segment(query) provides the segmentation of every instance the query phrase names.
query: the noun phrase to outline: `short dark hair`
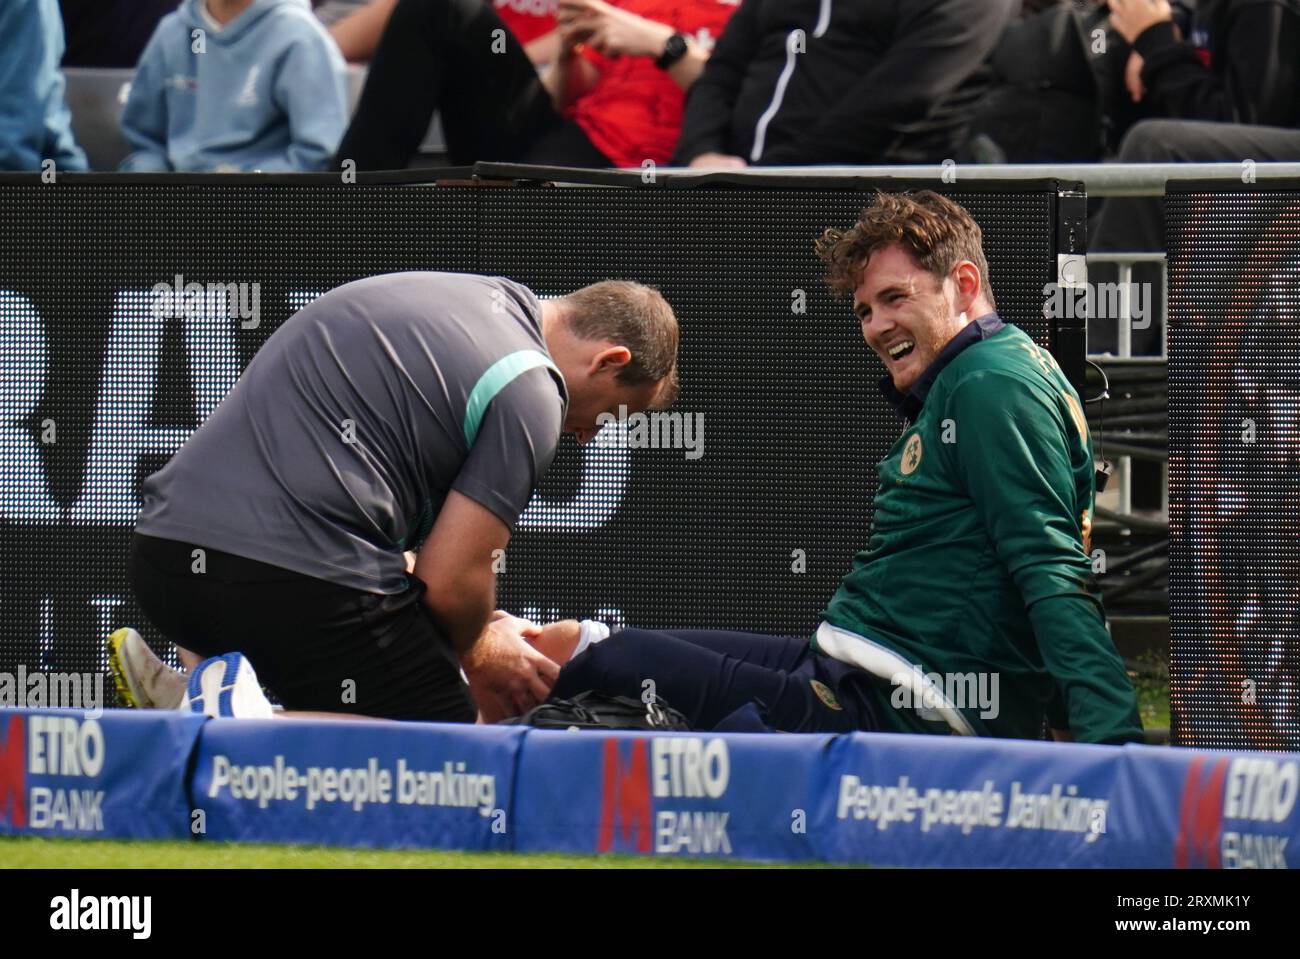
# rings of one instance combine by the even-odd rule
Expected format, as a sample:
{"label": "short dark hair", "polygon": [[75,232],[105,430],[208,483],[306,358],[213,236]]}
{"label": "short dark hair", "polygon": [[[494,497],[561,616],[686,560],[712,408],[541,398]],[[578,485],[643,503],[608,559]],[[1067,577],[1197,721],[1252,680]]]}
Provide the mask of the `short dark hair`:
{"label": "short dark hair", "polygon": [[982,229],[962,206],[933,191],[925,190],[910,194],[878,192],[874,202],[863,210],[857,222],[847,230],[827,229],[815,243],[816,254],[828,265],[827,283],[837,295],[850,296],[860,283],[862,271],[872,254],[885,247],[901,244],[923,269],[942,280],[959,261],[968,260],[978,268],[984,294],[991,306],[995,306],[986,257],[982,249]]}
{"label": "short dark hair", "polygon": [[628,348],[632,360],[618,372],[618,381],[633,386],[648,383],[663,383],[654,403],[655,408],[671,405],[678,392],[677,367],[679,328],[673,310],[657,289],[635,282],[623,280],[606,280],[582,288],[559,299],[564,320],[570,331],[582,339],[594,341],[609,341]]}

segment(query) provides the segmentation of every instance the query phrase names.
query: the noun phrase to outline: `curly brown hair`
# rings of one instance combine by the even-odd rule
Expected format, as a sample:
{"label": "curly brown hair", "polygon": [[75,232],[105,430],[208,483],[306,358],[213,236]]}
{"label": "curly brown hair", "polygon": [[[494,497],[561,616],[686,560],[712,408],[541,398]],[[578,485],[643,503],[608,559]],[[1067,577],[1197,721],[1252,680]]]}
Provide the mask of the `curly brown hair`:
{"label": "curly brown hair", "polygon": [[827,228],[815,244],[816,253],[827,265],[827,283],[838,296],[851,296],[860,283],[863,269],[874,252],[895,244],[901,244],[923,269],[942,280],[958,262],[969,259],[979,270],[983,292],[991,307],[995,307],[986,258],[982,248],[982,229],[962,206],[933,191],[924,190],[914,193],[877,193],[874,202],[863,210],[857,223],[846,230]]}

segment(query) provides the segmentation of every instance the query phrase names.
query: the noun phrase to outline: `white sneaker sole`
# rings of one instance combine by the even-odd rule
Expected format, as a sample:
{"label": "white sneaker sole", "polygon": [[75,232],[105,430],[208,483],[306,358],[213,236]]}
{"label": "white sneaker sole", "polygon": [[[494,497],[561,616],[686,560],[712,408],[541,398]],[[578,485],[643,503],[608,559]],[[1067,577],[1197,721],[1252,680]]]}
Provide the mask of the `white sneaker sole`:
{"label": "white sneaker sole", "polygon": [[191,672],[187,692],[179,708],[200,715],[205,715],[215,718],[244,718],[257,719],[272,718],[274,710],[263,693],[251,663],[240,653],[229,653],[203,661]]}

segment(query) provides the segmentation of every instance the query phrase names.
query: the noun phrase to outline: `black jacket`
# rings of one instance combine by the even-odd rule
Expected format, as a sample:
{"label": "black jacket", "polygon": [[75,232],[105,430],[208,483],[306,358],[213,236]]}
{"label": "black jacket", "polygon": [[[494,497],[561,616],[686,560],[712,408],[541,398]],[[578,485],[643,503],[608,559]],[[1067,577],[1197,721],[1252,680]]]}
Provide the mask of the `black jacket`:
{"label": "black jacket", "polygon": [[705,151],[739,155],[752,164],[787,165],[829,163],[932,162],[958,158],[972,105],[986,85],[983,67],[1017,2],[1013,0],[744,0],[728,22],[704,70],[689,94],[675,161],[683,165]]}
{"label": "black jacket", "polygon": [[[1144,99],[1156,116],[1175,119],[1217,121],[1300,129],[1300,0],[1201,0],[1193,23],[1198,35],[1178,40],[1171,22],[1153,25],[1136,38],[1134,47],[1144,59],[1141,78],[1147,92]],[[1197,48],[1198,41],[1208,52],[1210,64],[1205,65]]]}

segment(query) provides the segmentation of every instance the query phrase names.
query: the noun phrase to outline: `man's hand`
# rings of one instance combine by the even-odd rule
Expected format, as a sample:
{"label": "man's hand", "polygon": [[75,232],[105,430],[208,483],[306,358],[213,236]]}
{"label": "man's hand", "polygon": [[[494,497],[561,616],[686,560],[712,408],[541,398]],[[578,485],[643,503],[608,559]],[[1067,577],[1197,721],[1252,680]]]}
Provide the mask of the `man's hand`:
{"label": "man's hand", "polygon": [[461,659],[474,698],[483,722],[490,723],[522,714],[547,698],[559,674],[559,667],[530,644],[529,639],[541,636],[542,628],[528,621],[497,610],[483,634]]}
{"label": "man's hand", "polygon": [[604,56],[613,58],[624,55],[657,57],[661,54],[668,39],[675,31],[671,26],[641,17],[611,5],[603,0],[559,0],[556,18],[562,41],[566,38],[585,43]]}
{"label": "man's hand", "polygon": [[1125,70],[1125,85],[1134,103],[1138,103],[1143,99],[1145,92],[1141,79],[1141,72],[1145,60],[1135,50],[1130,53]]}
{"label": "man's hand", "polygon": [[498,609],[493,612],[489,621],[488,630],[495,628],[498,634],[508,636],[517,636],[531,642],[541,635],[544,628],[529,620],[514,615],[505,610]]}
{"label": "man's hand", "polygon": [[1110,11],[1110,24],[1130,45],[1146,30],[1155,24],[1173,19],[1172,10],[1168,0],[1108,0]]}
{"label": "man's hand", "polygon": [[742,157],[712,152],[708,152],[699,155],[690,161],[689,168],[720,169],[733,169],[744,168],[749,165]]}
{"label": "man's hand", "polygon": [[1051,733],[1053,740],[1059,742],[1073,742],[1074,738],[1073,734],[1069,729],[1063,730],[1052,728]]}

